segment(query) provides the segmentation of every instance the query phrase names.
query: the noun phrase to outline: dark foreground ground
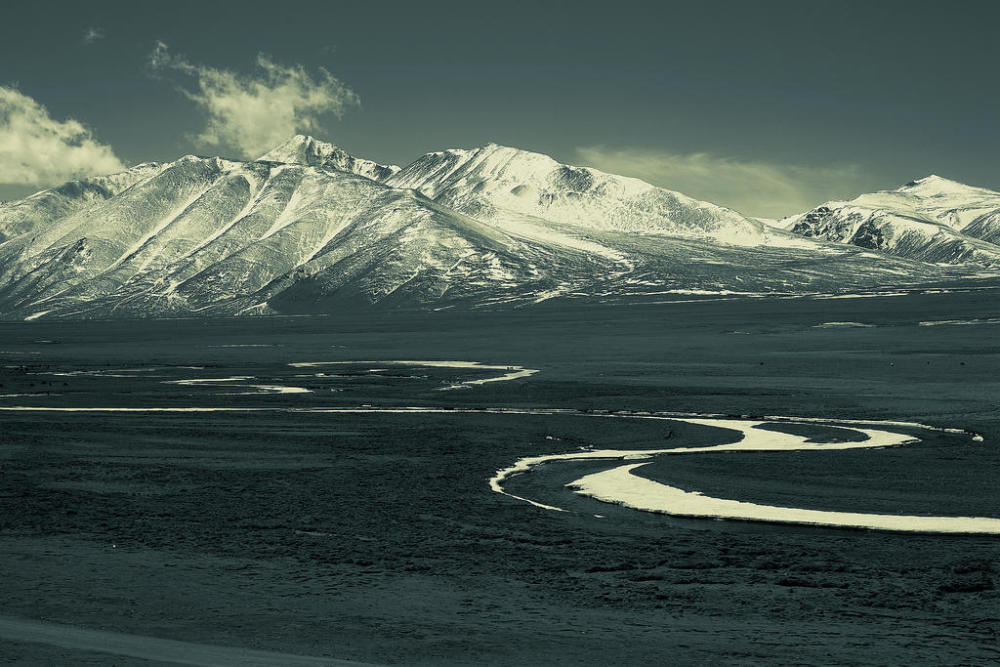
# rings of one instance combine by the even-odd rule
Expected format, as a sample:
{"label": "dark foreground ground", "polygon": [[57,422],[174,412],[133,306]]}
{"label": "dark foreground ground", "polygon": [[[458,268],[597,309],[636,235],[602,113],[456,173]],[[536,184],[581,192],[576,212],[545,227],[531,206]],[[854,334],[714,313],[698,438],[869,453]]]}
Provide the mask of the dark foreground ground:
{"label": "dark foreground ground", "polygon": [[[37,322],[0,324],[0,407],[270,407],[418,406],[571,408],[567,415],[244,412],[186,413],[0,412],[0,661],[28,664],[323,664],[322,658],[382,664],[613,664],[617,663],[984,664],[998,661],[1000,538],[931,536],[679,519],[639,513],[573,496],[561,486],[601,465],[568,464],[511,480],[510,491],[567,506],[566,514],[545,511],[489,491],[488,477],[518,458],[584,447],[639,448],[711,438],[710,432],[680,423],[591,418],[586,411],[656,410],[908,420],[981,432],[984,442],[940,433],[907,448],[848,452],[733,453],[661,458],[644,473],[680,487],[755,502],[847,511],[1000,516],[1000,323],[918,325],[920,321],[985,320],[999,316],[996,291],[863,299],[720,301],[476,314],[377,315],[247,321]],[[334,370],[288,366],[303,361],[460,359],[540,369],[533,377],[441,392],[442,382],[495,375],[476,370],[420,369],[363,363]],[[306,387],[311,393],[266,395],[241,383]],[[197,385],[168,384],[180,378],[255,378]],[[816,326],[849,321],[876,326]]]}

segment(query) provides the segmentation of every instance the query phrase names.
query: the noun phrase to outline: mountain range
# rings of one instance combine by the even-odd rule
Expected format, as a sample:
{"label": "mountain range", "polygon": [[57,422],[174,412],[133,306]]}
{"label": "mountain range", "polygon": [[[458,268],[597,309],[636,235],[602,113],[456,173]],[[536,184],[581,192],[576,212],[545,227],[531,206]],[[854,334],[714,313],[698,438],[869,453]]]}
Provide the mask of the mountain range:
{"label": "mountain range", "polygon": [[786,228],[803,236],[838,242],[844,242],[878,251],[934,263],[972,263],[994,268],[1000,265],[1000,193],[967,185],[932,175],[894,190],[865,194],[851,201],[828,202],[808,212],[786,219],[783,223]]}
{"label": "mountain range", "polygon": [[299,135],[252,161],[186,156],[172,162],[140,164],[120,174],[75,181],[0,206],[0,318],[226,315],[333,312],[346,307],[472,308],[522,306],[557,298],[599,301],[647,300],[688,293],[805,294],[920,284],[1000,272],[1000,194],[931,176],[895,190],[864,195],[850,202],[831,202],[774,225],[634,179],[562,164],[541,154],[490,144],[474,149],[428,153],[403,168],[355,157],[328,143]]}

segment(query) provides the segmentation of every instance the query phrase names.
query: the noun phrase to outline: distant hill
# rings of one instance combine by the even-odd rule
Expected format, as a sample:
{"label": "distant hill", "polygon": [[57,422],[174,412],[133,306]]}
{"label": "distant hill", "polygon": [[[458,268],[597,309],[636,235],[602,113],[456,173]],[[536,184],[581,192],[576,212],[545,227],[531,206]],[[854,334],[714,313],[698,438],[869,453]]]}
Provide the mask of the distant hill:
{"label": "distant hill", "polygon": [[912,182],[897,189],[866,194],[848,202],[828,202],[809,211],[782,221],[783,227],[802,236],[830,241],[847,243],[900,257],[934,263],[969,263],[994,268],[1000,267],[1000,193],[966,185],[933,175]]}

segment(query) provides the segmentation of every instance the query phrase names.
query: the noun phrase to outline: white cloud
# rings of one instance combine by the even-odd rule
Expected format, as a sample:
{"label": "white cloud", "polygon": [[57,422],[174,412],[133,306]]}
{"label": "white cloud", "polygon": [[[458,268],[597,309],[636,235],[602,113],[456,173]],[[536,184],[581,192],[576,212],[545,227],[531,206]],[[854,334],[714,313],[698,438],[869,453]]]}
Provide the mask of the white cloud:
{"label": "white cloud", "polygon": [[681,192],[690,196],[734,209],[748,215],[771,218],[778,218],[808,210],[820,203],[833,199],[852,198],[864,191],[864,175],[859,167],[853,165],[818,167],[738,160],[706,153],[678,154],[649,149],[631,148],[582,147],[577,149],[578,160],[603,171],[639,178],[659,186]]}
{"label": "white cloud", "polygon": [[105,37],[103,30],[97,27],[88,27],[84,32],[82,40],[84,45],[88,46]]}
{"label": "white cloud", "polygon": [[252,76],[243,76],[230,71],[192,64],[185,57],[171,54],[166,44],[158,42],[150,57],[150,65],[155,72],[171,70],[193,79],[195,88],[191,90],[182,87],[181,91],[207,113],[209,119],[206,128],[196,139],[207,144],[227,146],[238,150],[245,157],[256,157],[298,133],[314,133],[321,129],[320,118],[327,113],[341,117],[346,107],[359,104],[358,96],[322,67],[315,78],[300,65],[284,66],[277,64],[263,54],[258,55],[256,64],[259,71]]}
{"label": "white cloud", "polygon": [[16,89],[0,86],[0,183],[16,185],[49,186],[77,178],[121,171],[126,168],[109,146],[97,142],[87,128],[76,120],[59,121],[52,118],[45,107]]}

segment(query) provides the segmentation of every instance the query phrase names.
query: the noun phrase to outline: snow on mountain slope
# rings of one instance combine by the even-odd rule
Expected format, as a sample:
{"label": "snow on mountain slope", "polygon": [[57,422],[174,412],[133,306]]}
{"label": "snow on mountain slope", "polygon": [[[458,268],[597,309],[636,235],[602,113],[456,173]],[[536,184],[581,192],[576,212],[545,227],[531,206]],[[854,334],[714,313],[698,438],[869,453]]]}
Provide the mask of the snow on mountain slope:
{"label": "snow on mountain slope", "polygon": [[[544,156],[495,147],[477,159],[475,150],[423,170],[412,166],[380,182],[366,160],[344,161],[332,146],[297,137],[261,160],[245,162],[188,156],[171,163],[142,165],[114,176],[66,184],[0,208],[0,318],[144,316],[202,314],[222,315],[330,312],[340,307],[377,304],[396,307],[470,307],[535,303],[558,297],[607,301],[656,298],[679,289],[714,292],[816,292],[960,277],[961,271],[868,252],[852,246],[805,239],[779,230],[761,231],[736,213],[649,186],[642,182],[559,165]],[[737,228],[752,244],[720,243],[715,239]],[[524,205],[516,191],[521,186],[534,189]]]}
{"label": "snow on mountain slope", "polygon": [[955,229],[962,231],[983,214],[1000,210],[1000,193],[983,188],[971,186],[933,175],[912,182],[890,193],[877,193],[863,196],[859,199],[864,202],[880,202],[893,195],[901,200],[900,205],[904,207],[909,206],[950,225]]}
{"label": "snow on mountain slope", "polygon": [[71,181],[55,188],[39,192],[24,199],[0,205],[0,243],[35,227],[44,226],[46,222],[71,213],[79,208],[111,197],[141,180],[148,177],[162,167],[156,163],[145,163],[124,172],[107,176],[99,176],[76,181]]}
{"label": "snow on mountain slope", "polygon": [[865,194],[849,202],[829,202],[810,211],[781,221],[786,229],[803,236],[850,244],[922,261],[940,263],[969,263],[1000,268],[1000,199],[1000,193],[959,183],[932,175],[894,190]]}
{"label": "snow on mountain slope", "polygon": [[391,186],[415,189],[437,202],[483,221],[502,220],[509,213],[592,229],[701,238],[739,245],[755,245],[766,241],[768,234],[760,223],[728,209],[690,198],[682,194],[656,187],[637,179],[607,174],[591,168],[562,165],[546,155],[491,144],[472,150],[455,149],[427,154],[384,180]]}
{"label": "snow on mountain slope", "polygon": [[43,216],[45,223],[0,244],[0,313],[115,314],[266,311],[271,298],[290,310],[313,310],[333,297],[366,302],[400,300],[405,294],[419,303],[443,297],[456,298],[476,293],[479,301],[525,299],[567,283],[582,284],[615,272],[621,255],[598,245],[550,231],[540,232],[551,244],[503,232],[438,205],[412,191],[390,188],[364,177],[331,168],[264,161],[244,163],[189,156],[160,168],[149,178],[145,167],[132,177],[133,185],[105,199],[82,196],[65,216],[54,210]]}
{"label": "snow on mountain slope", "polygon": [[329,143],[323,142],[304,135],[295,135],[291,139],[259,157],[257,161],[268,161],[303,164],[310,166],[326,167],[357,174],[378,181],[384,180],[401,169],[394,165],[382,165],[369,160],[358,158]]}

